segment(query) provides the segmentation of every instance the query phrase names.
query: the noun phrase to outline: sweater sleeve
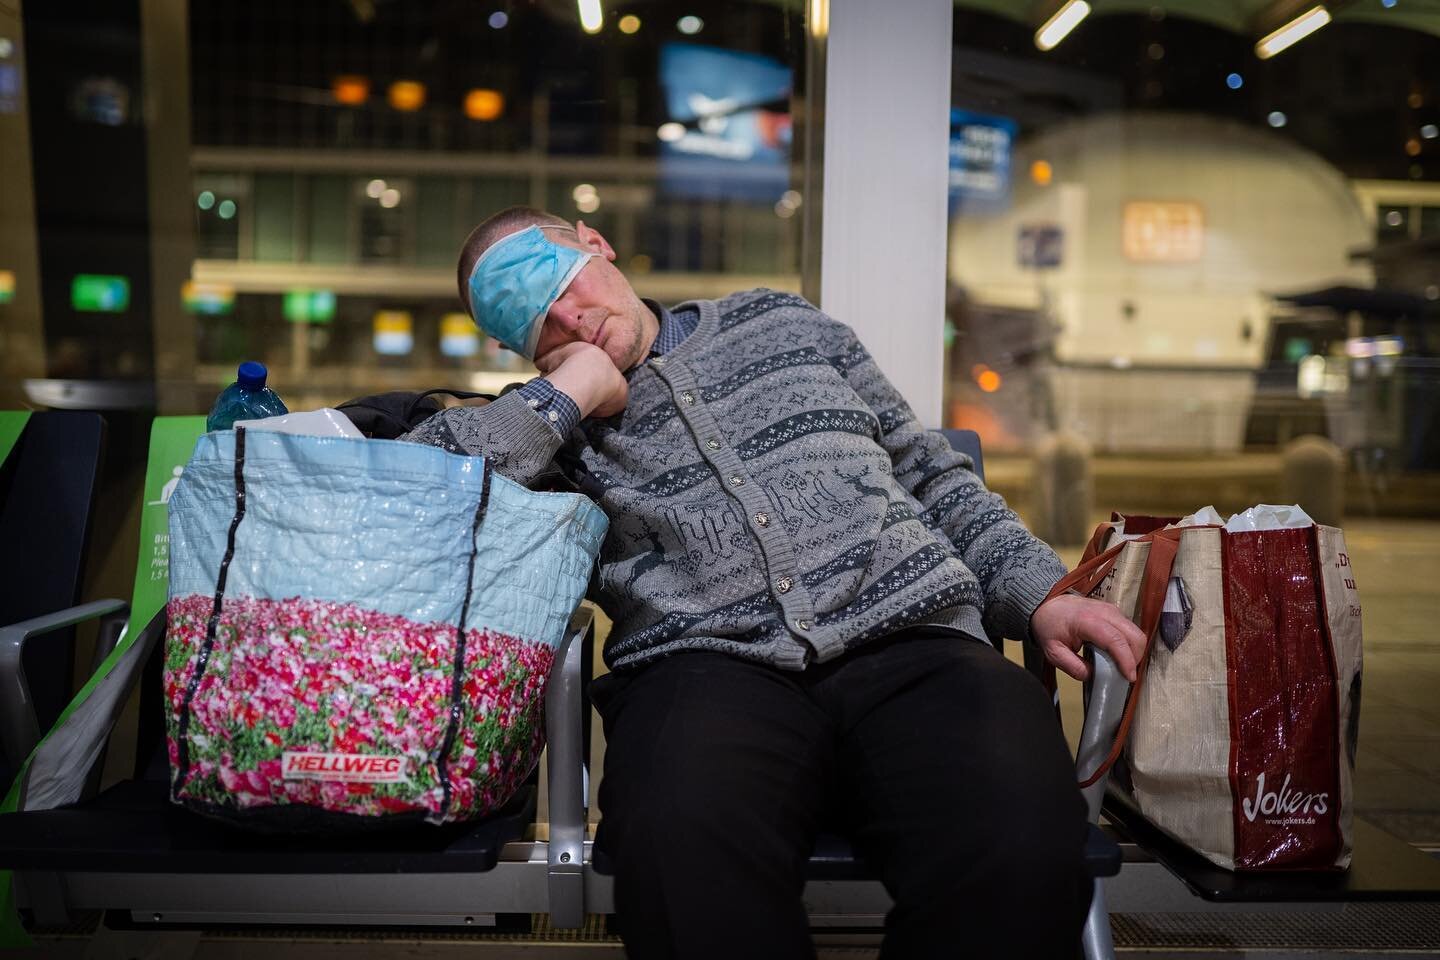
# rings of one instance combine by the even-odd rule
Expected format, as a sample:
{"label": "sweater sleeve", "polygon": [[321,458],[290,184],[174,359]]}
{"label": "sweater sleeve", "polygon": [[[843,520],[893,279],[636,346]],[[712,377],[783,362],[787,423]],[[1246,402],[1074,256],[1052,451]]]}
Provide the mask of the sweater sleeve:
{"label": "sweater sleeve", "polygon": [[975,472],[972,458],[952,449],[947,439],[937,431],[924,429],[903,397],[882,372],[851,329],[831,320],[840,344],[839,355],[832,358],[851,386],[877,416],[880,430],[879,442],[889,455],[896,480],[921,504],[921,521],[948,539],[978,580],[985,599],[983,615],[987,634],[1031,642],[1030,617],[1065,571],[1063,563],[1050,547],[1030,533],[1000,496],[988,490]]}
{"label": "sweater sleeve", "polygon": [[486,405],[478,407],[456,406],[439,412],[399,439],[438,446],[455,453],[487,456],[497,472],[518,483],[528,485],[549,465],[562,444],[561,436],[554,425],[529,404],[522,390],[514,390]]}

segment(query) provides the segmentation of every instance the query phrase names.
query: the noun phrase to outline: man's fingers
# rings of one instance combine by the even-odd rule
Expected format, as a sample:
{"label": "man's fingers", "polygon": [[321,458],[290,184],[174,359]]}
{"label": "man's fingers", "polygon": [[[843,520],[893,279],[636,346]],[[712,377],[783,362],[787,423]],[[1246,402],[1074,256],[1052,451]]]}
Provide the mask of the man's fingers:
{"label": "man's fingers", "polygon": [[1098,617],[1085,623],[1081,628],[1082,639],[1102,649],[1108,654],[1125,677],[1132,682],[1136,679],[1136,666],[1139,657],[1131,644],[1128,636],[1119,629],[1117,625]]}
{"label": "man's fingers", "polygon": [[1117,608],[1106,605],[1110,613],[1110,621],[1128,644],[1133,653],[1135,662],[1137,665],[1144,654],[1147,644],[1147,638],[1139,626],[1121,614]]}
{"label": "man's fingers", "polygon": [[1044,648],[1045,655],[1052,665],[1067,675],[1077,680],[1083,681],[1089,678],[1089,667],[1075,652],[1060,644],[1051,644]]}

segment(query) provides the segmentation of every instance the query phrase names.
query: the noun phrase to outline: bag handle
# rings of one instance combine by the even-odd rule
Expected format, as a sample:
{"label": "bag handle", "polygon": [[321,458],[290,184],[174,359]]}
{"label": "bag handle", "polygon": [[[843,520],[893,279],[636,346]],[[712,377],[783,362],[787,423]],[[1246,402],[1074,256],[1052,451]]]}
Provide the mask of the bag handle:
{"label": "bag handle", "polygon": [[[1147,672],[1168,585],[1183,527],[1156,531],[1131,542],[1148,542],[1150,546],[1141,582],[1139,626],[1146,638],[1146,645],[1136,665],[1136,678],[1127,695],[1126,705],[1111,748],[1102,762],[1091,775],[1079,784],[1081,789],[1091,786],[1111,769],[1122,751],[1127,740]],[[1117,554],[1126,544],[1122,542],[1115,549]]]}
{"label": "bag handle", "polygon": [[234,470],[235,510],[227,532],[226,548],[218,569],[211,613],[207,621],[205,636],[198,654],[196,665],[185,689],[180,709],[176,738],[178,755],[171,786],[171,798],[178,802],[190,771],[190,724],[192,703],[210,661],[216,640],[229,570],[235,554],[237,530],[246,514],[246,489],[244,471],[246,444],[246,427],[234,427]]}
{"label": "bag handle", "polygon": [[[1086,547],[1080,563],[1051,588],[1045,600],[1071,592],[1087,596],[1108,576],[1119,556],[1123,543],[1102,551],[1102,546],[1111,529],[1110,524],[1100,524]],[[1064,726],[1059,708],[1057,674],[1053,664],[1044,659],[1040,678],[1045,689],[1054,703],[1057,722]]]}
{"label": "bag handle", "polygon": [[[1109,576],[1126,544],[1149,543],[1149,551],[1141,582],[1138,625],[1146,637],[1146,645],[1136,665],[1136,679],[1131,686],[1114,742],[1105,759],[1089,777],[1079,784],[1082,789],[1093,784],[1108,772],[1117,760],[1127,739],[1143,683],[1181,535],[1186,528],[1161,529],[1135,538],[1124,540],[1106,549],[1100,550],[1114,526],[1107,523],[1099,525],[1087,546],[1081,562],[1051,589],[1045,600],[1071,592],[1087,596]],[[1056,689],[1055,667],[1047,661],[1044,680],[1053,696]]]}
{"label": "bag handle", "polygon": [[442,799],[439,815],[442,821],[449,815],[453,792],[449,769],[449,756],[453,749],[464,708],[463,691],[464,667],[466,648],[466,626],[474,590],[474,576],[479,544],[479,536],[488,512],[493,468],[489,456],[482,460],[482,476],[480,496],[472,521],[464,596],[457,625],[452,671],[449,714],[443,741],[435,761],[437,776],[442,788]]}

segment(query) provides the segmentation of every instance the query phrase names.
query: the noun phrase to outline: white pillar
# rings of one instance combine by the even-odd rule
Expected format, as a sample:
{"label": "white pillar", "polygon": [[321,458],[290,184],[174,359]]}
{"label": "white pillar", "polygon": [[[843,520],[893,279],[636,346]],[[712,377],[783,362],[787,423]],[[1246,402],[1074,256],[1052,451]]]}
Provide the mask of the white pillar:
{"label": "white pillar", "polygon": [[951,0],[828,0],[828,35],[826,41],[820,307],[852,327],[927,428],[941,425],[944,308],[946,277],[948,163],[952,11]]}

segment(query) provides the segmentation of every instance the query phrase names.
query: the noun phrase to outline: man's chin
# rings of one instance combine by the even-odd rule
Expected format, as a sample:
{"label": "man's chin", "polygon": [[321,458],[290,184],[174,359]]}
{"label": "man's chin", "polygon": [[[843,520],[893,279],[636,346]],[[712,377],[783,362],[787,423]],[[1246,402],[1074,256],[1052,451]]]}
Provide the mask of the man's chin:
{"label": "man's chin", "polygon": [[643,357],[639,356],[640,351],[638,342],[639,337],[634,337],[622,348],[612,340],[606,342],[605,351],[618,370],[623,373],[627,372],[639,364]]}

